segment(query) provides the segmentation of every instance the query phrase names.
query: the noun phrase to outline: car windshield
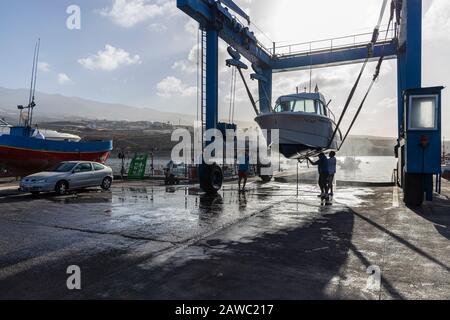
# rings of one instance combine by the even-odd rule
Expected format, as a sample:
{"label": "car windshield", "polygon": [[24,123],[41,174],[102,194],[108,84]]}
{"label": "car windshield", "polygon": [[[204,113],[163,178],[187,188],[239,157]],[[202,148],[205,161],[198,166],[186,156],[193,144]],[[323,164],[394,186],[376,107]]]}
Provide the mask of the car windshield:
{"label": "car windshield", "polygon": [[53,172],[67,172],[71,171],[75,167],[76,163],[70,163],[64,162],[57,165],[57,166],[50,170],[48,171]]}

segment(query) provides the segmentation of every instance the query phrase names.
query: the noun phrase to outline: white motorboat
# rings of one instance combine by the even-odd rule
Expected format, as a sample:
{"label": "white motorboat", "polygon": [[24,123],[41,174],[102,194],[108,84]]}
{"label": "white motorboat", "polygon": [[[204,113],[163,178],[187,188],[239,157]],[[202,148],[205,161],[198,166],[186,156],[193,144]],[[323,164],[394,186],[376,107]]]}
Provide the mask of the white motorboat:
{"label": "white motorboat", "polygon": [[[77,142],[81,141],[81,137],[72,134],[57,132],[59,131],[44,129],[35,129],[34,132],[33,137],[55,141],[64,141]],[[10,135],[11,130],[12,126],[5,121],[0,118],[0,135]]]}
{"label": "white motorboat", "polygon": [[332,141],[331,140],[336,127],[334,116],[328,107],[324,97],[321,93],[299,93],[280,97],[277,101],[275,107],[271,112],[259,114],[255,119],[261,129],[271,130],[275,129],[279,129],[280,151],[286,158],[296,159],[308,156],[314,156],[321,152],[326,152],[338,149],[342,139],[342,134],[338,129]]}
{"label": "white motorboat", "polygon": [[0,119],[0,135],[5,134],[9,134],[11,126],[4,120],[2,119]]}
{"label": "white motorboat", "polygon": [[339,160],[338,159],[337,163],[342,170],[353,171],[359,169],[359,167],[362,161],[353,157],[345,157],[343,161]]}

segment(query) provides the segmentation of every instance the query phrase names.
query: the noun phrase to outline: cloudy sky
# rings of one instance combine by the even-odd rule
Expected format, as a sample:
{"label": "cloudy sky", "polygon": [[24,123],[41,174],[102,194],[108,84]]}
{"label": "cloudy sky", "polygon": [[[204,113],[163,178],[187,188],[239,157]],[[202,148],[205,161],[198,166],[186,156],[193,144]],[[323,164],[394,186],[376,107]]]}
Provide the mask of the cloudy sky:
{"label": "cloudy sky", "polygon": [[[196,59],[197,25],[176,8],[174,0],[0,0],[0,86],[10,88],[24,88],[28,86],[32,60],[34,43],[39,36],[42,40],[38,91],[158,109],[165,111],[196,114]],[[252,27],[261,41],[269,46],[272,41],[282,44],[296,43],[367,32],[371,32],[376,23],[382,0],[276,0],[235,0],[239,5],[249,12],[256,26]],[[450,81],[450,67],[447,60],[450,55],[450,0],[424,0],[423,86],[442,85],[447,86]],[[392,60],[384,64],[382,74],[353,133],[389,136],[396,136],[396,61]],[[360,67],[354,65],[313,70],[312,75],[313,81],[329,99],[333,99],[332,107],[338,115]],[[274,98],[282,94],[293,93],[296,86],[305,87],[309,81],[309,71],[280,73],[274,76]],[[221,43],[220,103],[222,119],[228,117],[231,70],[225,67],[225,44]],[[251,121],[254,115],[244,91],[241,87],[237,92],[236,119]],[[71,30],[66,27],[67,7],[77,5],[81,10],[81,30]],[[450,89],[444,93],[444,134],[450,138],[449,112]],[[374,65],[370,65],[367,71],[355,104],[370,80]]]}

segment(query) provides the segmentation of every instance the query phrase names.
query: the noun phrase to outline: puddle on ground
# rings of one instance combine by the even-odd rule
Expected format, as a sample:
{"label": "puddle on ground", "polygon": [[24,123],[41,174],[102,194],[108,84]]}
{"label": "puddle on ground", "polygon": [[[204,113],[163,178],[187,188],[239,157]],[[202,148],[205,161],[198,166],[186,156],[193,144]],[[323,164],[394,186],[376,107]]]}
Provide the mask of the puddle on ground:
{"label": "puddle on ground", "polygon": [[[285,228],[302,218],[305,223],[315,216],[310,212],[329,213],[331,209],[323,206],[317,197],[318,191],[314,185],[298,185],[298,197],[296,184],[273,182],[268,183],[250,182],[247,186],[247,193],[238,193],[237,184],[226,184],[218,194],[213,196],[204,194],[197,186],[176,186],[172,187],[158,186],[143,182],[138,184],[115,184],[110,192],[103,192],[96,189],[83,191],[62,197],[50,196],[41,196],[31,201],[15,201],[7,204],[10,210],[6,210],[5,216],[13,216],[22,211],[21,219],[48,225],[86,230],[96,232],[120,234],[136,238],[151,239],[172,242],[182,242],[229,225],[267,209],[271,217],[269,223],[275,228]],[[359,188],[355,189],[339,188],[336,192],[335,207],[342,207],[343,205],[358,206],[363,204],[363,198],[370,193],[370,189]]]}

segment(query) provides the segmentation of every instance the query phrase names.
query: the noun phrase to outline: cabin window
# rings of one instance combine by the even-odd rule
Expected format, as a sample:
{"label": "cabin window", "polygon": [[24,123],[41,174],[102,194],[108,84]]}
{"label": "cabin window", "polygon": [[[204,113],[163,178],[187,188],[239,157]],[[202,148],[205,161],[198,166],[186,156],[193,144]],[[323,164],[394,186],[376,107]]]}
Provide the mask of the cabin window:
{"label": "cabin window", "polygon": [[283,101],[278,103],[275,107],[274,111],[275,113],[286,112],[300,112],[318,114],[326,116],[326,112],[324,104],[320,100],[306,99],[297,99],[299,100]]}
{"label": "cabin window", "polygon": [[295,105],[293,109],[293,112],[305,112],[305,105],[304,100],[298,100]]}
{"label": "cabin window", "polygon": [[316,113],[316,110],[315,101],[310,99],[305,99],[301,100],[297,100],[295,103],[295,105],[292,111],[295,112],[301,112],[312,113]]}
{"label": "cabin window", "polygon": [[410,97],[410,106],[409,129],[412,130],[433,130],[437,129],[437,114],[436,110],[437,102],[437,96],[416,96],[414,97]]}
{"label": "cabin window", "polygon": [[317,100],[315,101],[316,105],[317,113],[321,115],[327,116],[326,115],[326,113],[324,105],[321,101]]}
{"label": "cabin window", "polygon": [[295,101],[284,101],[282,102],[277,104],[274,110],[274,112],[278,113],[283,112],[288,112],[292,111],[293,107],[294,107]]}

